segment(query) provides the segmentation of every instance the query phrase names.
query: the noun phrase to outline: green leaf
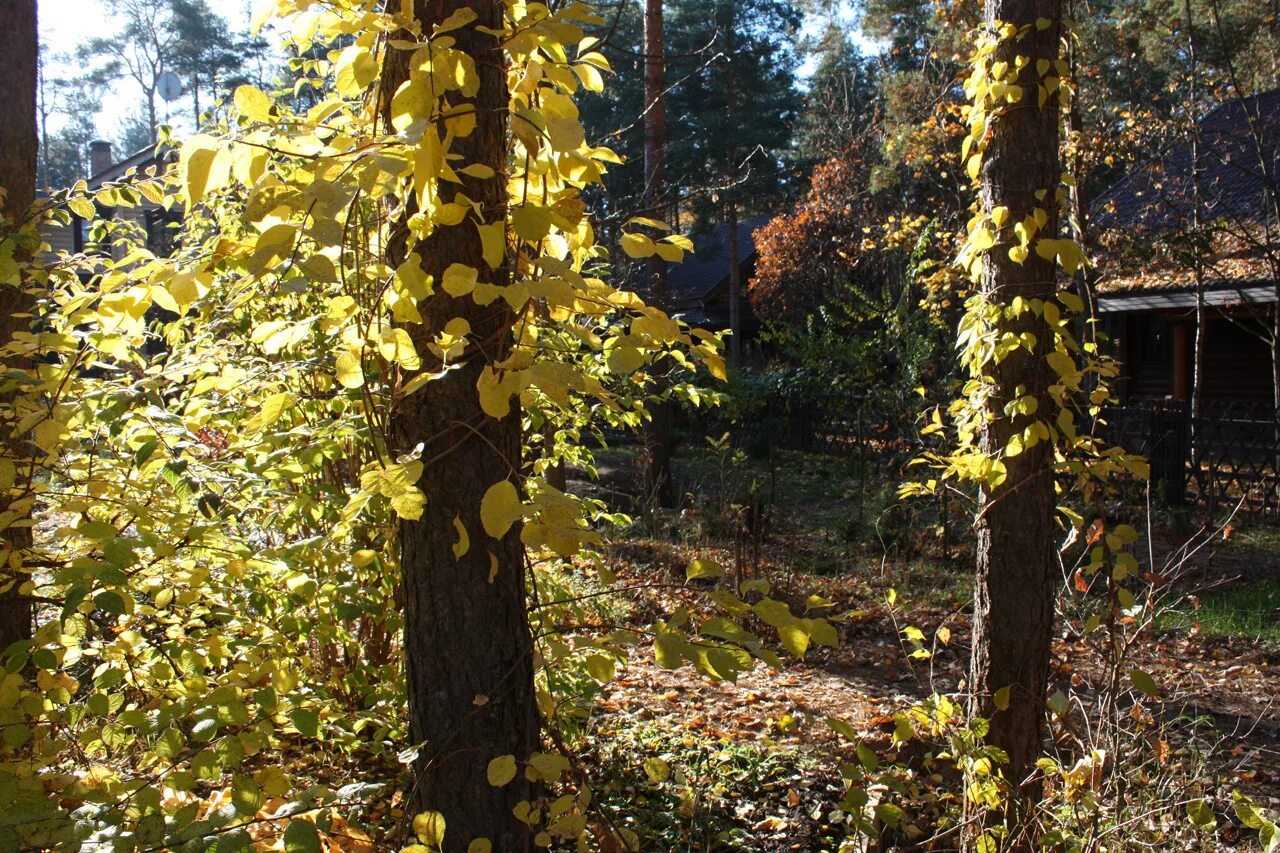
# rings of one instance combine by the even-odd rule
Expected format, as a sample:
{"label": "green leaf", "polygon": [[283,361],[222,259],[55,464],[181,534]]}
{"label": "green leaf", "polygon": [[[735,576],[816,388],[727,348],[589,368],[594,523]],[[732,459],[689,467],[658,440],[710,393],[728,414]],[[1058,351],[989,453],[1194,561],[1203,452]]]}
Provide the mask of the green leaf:
{"label": "green leaf", "polygon": [[1160,690],[1153,678],[1146,672],[1137,668],[1130,670],[1129,677],[1134,687],[1143,693],[1154,698],[1160,698]]}
{"label": "green leaf", "polygon": [[309,821],[298,819],[290,820],[285,832],[283,840],[286,853],[322,853],[321,841],[316,826]]}
{"label": "green leaf", "polygon": [[685,642],[682,636],[677,632],[669,632],[658,633],[654,643],[655,657],[659,665],[668,669],[678,668],[684,660],[684,654]]}
{"label": "green leaf", "polygon": [[316,711],[303,708],[295,708],[290,713],[290,719],[296,729],[306,737],[315,738],[319,736],[319,716]]}
{"label": "green leaf", "polygon": [[1210,803],[1205,800],[1198,800],[1188,803],[1187,808],[1188,815],[1194,827],[1201,832],[1211,832],[1217,827],[1217,817]]}

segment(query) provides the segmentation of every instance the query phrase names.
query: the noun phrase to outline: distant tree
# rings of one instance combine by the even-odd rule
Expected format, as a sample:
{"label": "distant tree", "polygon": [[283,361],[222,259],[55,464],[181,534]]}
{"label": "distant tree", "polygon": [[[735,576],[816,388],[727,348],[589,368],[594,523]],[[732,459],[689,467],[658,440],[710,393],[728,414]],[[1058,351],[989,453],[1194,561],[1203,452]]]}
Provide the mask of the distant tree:
{"label": "distant tree", "polygon": [[[798,61],[792,36],[801,19],[796,5],[776,0],[667,0],[666,7],[666,99],[669,128],[666,157],[667,206],[709,223],[723,221],[729,190],[731,162],[737,169],[743,216],[771,210],[797,186],[784,160],[801,99],[794,79]],[[642,41],[642,18],[638,2],[624,0],[595,33],[607,38],[601,48],[618,72],[617,84],[604,94],[583,97],[581,112],[589,137],[604,141],[624,156],[628,164],[611,171],[609,198],[600,200],[602,212],[621,219],[644,210],[644,178],[640,165],[643,146]]]}
{"label": "distant tree", "polygon": [[703,221],[723,221],[726,203],[734,200],[744,216],[772,211],[795,186],[783,164],[799,102],[795,76],[798,61],[792,37],[801,20],[795,5],[775,0],[684,0],[670,5],[668,32],[670,92],[667,105],[670,118],[668,178],[681,195],[681,205]]}
{"label": "distant tree", "polygon": [[79,59],[91,65],[90,79],[103,83],[123,78],[129,78],[140,87],[144,96],[143,105],[149,130],[148,142],[156,143],[158,89],[161,76],[167,71],[173,70],[178,37],[170,0],[106,0],[106,7],[113,17],[122,21],[122,29],[115,35],[96,38],[85,43],[78,52]]}
{"label": "distant tree", "polygon": [[[88,175],[87,151],[89,142],[97,137],[96,116],[101,106],[97,88],[73,77],[49,76],[49,56],[43,50],[40,55],[38,97],[38,118],[40,139],[38,185],[42,187],[65,187]],[[61,118],[61,128],[50,130],[50,121]],[[70,62],[67,57],[59,57],[56,64],[64,67]]]}
{"label": "distant tree", "polygon": [[807,164],[816,163],[849,146],[869,124],[875,120],[880,109],[878,60],[874,57],[865,57],[853,42],[847,29],[833,19],[821,36],[808,46],[807,54],[818,59],[796,124],[795,143],[800,162]]}
{"label": "distant tree", "polygon": [[173,52],[173,68],[183,79],[192,98],[194,124],[197,128],[201,122],[201,94],[205,94],[207,103],[211,105],[219,93],[225,89],[229,78],[234,78],[242,68],[247,50],[245,41],[233,36],[225,20],[213,11],[205,0],[170,0],[173,26],[177,37]]}
{"label": "distant tree", "polygon": [[155,145],[152,129],[145,115],[134,111],[126,116],[117,128],[115,138],[115,149],[122,158],[126,157]]}

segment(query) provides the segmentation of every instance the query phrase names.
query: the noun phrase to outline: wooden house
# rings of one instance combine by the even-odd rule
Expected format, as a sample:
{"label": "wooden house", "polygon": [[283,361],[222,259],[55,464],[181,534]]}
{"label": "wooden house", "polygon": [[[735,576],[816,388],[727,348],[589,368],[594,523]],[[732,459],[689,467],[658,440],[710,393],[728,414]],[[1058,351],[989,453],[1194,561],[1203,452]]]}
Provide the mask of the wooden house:
{"label": "wooden house", "polygon": [[[691,234],[696,249],[680,263],[669,266],[667,274],[667,308],[670,313],[694,326],[716,331],[729,329],[730,323],[729,296],[731,266],[729,238],[730,230],[728,224],[719,224],[705,234]],[[753,232],[771,220],[773,215],[764,215],[740,221],[737,225],[744,339],[751,339],[760,327],[746,298],[747,284],[754,273],[757,252]]]}
{"label": "wooden house", "polygon": [[[142,173],[152,169],[163,171],[172,160],[171,152],[157,153],[154,148],[146,148],[118,161],[114,159],[111,143],[103,141],[96,141],[90,144],[90,175],[86,182],[89,190],[96,190],[107,184],[121,180],[133,172]],[[168,210],[144,198],[139,206],[126,209],[108,209],[98,205],[99,216],[105,219],[128,220],[145,234],[148,247],[158,254],[167,255],[172,233],[170,225],[180,219],[182,213],[176,209]],[[89,242],[89,222],[72,212],[70,224],[50,222],[43,227],[43,236],[53,252],[63,251],[71,253],[83,252]]]}
{"label": "wooden house", "polygon": [[1104,258],[1097,290],[1099,313],[1125,370],[1118,388],[1124,401],[1187,400],[1191,392],[1196,329],[1197,277],[1201,283],[1206,311],[1202,373],[1202,400],[1275,405],[1272,344],[1280,328],[1276,316],[1280,283],[1280,205],[1275,196],[1280,169],[1280,90],[1224,103],[1204,117],[1199,126],[1199,213],[1197,217],[1193,148],[1189,139],[1168,147],[1099,197],[1092,210]]}

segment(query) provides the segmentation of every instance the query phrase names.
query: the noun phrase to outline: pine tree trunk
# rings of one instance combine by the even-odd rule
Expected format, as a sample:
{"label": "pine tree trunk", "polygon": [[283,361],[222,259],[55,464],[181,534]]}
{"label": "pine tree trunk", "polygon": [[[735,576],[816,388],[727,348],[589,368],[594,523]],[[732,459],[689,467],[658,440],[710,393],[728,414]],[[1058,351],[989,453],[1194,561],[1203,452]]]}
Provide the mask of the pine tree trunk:
{"label": "pine tree trunk", "polygon": [[[1001,485],[982,487],[977,522],[977,574],[971,666],[972,711],[990,720],[987,742],[1006,751],[1009,761],[1002,769],[1011,787],[1005,815],[986,816],[974,828],[1002,819],[1012,832],[1006,849],[1031,850],[1027,819],[1042,790],[1033,765],[1042,752],[1046,721],[1045,703],[1059,570],[1055,550],[1053,448],[1043,440],[1021,453],[1004,459],[1008,475]],[[982,202],[987,211],[1007,205],[1009,224],[1000,243],[984,255],[981,292],[994,303],[1007,306],[1014,299],[1052,299],[1055,292],[1055,264],[1032,252],[1022,265],[1008,257],[1012,226],[1041,206],[1049,216],[1041,237],[1053,237],[1059,229],[1055,190],[1059,183],[1059,111],[1056,95],[1038,109],[1036,84],[1022,79],[1025,101],[993,116],[981,171]],[[1038,418],[1051,418],[1055,407],[1046,390],[1057,377],[1046,363],[1051,337],[1042,320],[1029,310],[1001,326],[1005,332],[1034,334],[1038,343],[1033,354],[1020,348],[987,369],[995,384],[981,441],[983,451],[992,456],[1003,454],[1011,436],[1021,433],[1033,418],[1003,414],[1006,403],[1022,392],[1039,400]],[[1025,76],[1034,73],[1038,59],[1056,60],[1059,51],[1061,0],[986,0],[985,21],[1030,26],[1024,41],[1003,40],[994,58],[1013,65],[1018,53],[1031,57]],[[997,708],[995,693],[1008,687],[1008,704]],[[1041,31],[1035,27],[1038,18],[1052,23]]]}
{"label": "pine tree trunk", "polygon": [[[645,0],[644,17],[644,145],[645,205],[650,217],[660,221],[666,221],[665,200],[665,147],[666,143],[664,90],[665,66],[663,23],[663,0]],[[671,407],[669,402],[659,401],[649,405],[650,419],[645,431],[646,468],[645,473],[645,497],[660,506],[669,507],[675,502],[670,468],[671,446]],[[667,290],[666,262],[656,255],[647,260],[646,279],[650,301],[666,310]],[[666,389],[660,386],[654,390],[659,393]]]}
{"label": "pine tree trunk", "polygon": [[[513,313],[504,299],[480,307],[469,295],[456,299],[439,292],[419,305],[425,322],[407,327],[428,371],[436,370],[427,343],[449,319],[460,317],[470,322],[472,345],[458,362],[461,366],[402,401],[393,417],[393,439],[400,453],[421,445],[426,466],[419,484],[428,498],[421,520],[401,522],[400,542],[405,624],[404,641],[411,742],[423,745],[413,766],[410,814],[429,809],[443,814],[446,824],[444,851],[464,851],[472,840],[486,837],[499,852],[530,850],[529,827],[514,818],[513,806],[532,797],[532,787],[521,772],[506,786],[495,787],[485,778],[488,761],[508,754],[523,762],[539,747],[539,720],[534,692],[532,644],[527,617],[523,551],[518,523],[499,541],[486,535],[480,516],[481,499],[495,482],[518,479],[521,455],[521,417],[516,400],[510,416],[496,421],[481,410],[476,389],[482,367],[505,357],[512,344]],[[488,180],[463,175],[461,184],[440,182],[441,202],[457,191],[481,206],[486,223],[505,218],[507,203],[507,94],[505,60],[498,40],[478,28],[502,29],[503,4],[497,0],[418,0],[414,9],[425,33],[459,9],[470,7],[479,14],[475,22],[450,32],[456,47],[474,57],[480,80],[474,101],[477,125],[471,135],[453,140],[450,152],[461,155],[460,163],[488,165],[497,174]],[[478,269],[482,283],[506,284],[508,271],[488,269],[474,222],[469,219],[454,227],[443,227],[412,247],[393,240],[392,263],[398,265],[410,250],[419,253],[424,271],[439,283],[446,268],[455,262]],[[391,49],[383,72],[384,116],[389,119],[390,96],[407,77],[408,51]],[[470,549],[455,557],[455,518],[469,531]]]}
{"label": "pine tree trunk", "polygon": [[1203,392],[1203,362],[1206,344],[1207,320],[1202,238],[1201,145],[1198,113],[1199,99],[1198,50],[1189,0],[1183,0],[1184,23],[1187,29],[1191,111],[1190,118],[1192,208],[1191,235],[1193,242],[1193,270],[1195,301],[1195,321],[1196,325],[1193,354],[1193,369],[1190,405],[1190,427],[1192,464],[1194,469],[1199,463],[1196,434],[1201,411]]}
{"label": "pine tree trunk", "polygon": [[[741,369],[743,357],[741,302],[742,298],[741,263],[738,224],[737,188],[739,180],[737,149],[731,141],[728,148],[728,176],[729,180],[728,229],[730,256],[729,283],[730,345],[730,364],[736,369]],[[731,17],[725,33],[727,57],[725,61],[728,124],[731,134],[735,126],[737,85],[734,61],[734,40],[736,24],[730,8]]]}
{"label": "pine tree trunk", "polygon": [[[6,0],[0,4],[0,101],[6,113],[0,124],[0,186],[5,190],[0,215],[6,222],[0,228],[9,228],[23,217],[34,200],[38,153],[36,107],[38,56],[36,0]],[[33,609],[30,598],[20,592],[27,575],[10,571],[12,552],[29,550],[32,543],[30,527],[10,526],[4,531],[0,561],[0,650],[32,636]],[[16,331],[27,330],[34,302],[29,294],[17,289],[5,289],[3,311],[0,315],[0,346],[7,345]],[[4,457],[19,463],[26,457],[25,445],[13,437],[10,425],[0,425]],[[0,409],[7,410],[14,399],[13,391],[0,396]],[[0,511],[7,511],[14,497],[0,492]],[[10,358],[6,365],[19,368],[26,366]],[[23,466],[18,464],[20,481]]]}
{"label": "pine tree trunk", "polygon": [[[742,290],[740,247],[738,233],[738,211],[736,201],[730,200],[728,204],[728,228],[730,265],[729,276],[730,353],[730,364],[736,369],[741,369],[743,358],[742,323]],[[736,184],[736,169],[733,169],[731,178]]]}

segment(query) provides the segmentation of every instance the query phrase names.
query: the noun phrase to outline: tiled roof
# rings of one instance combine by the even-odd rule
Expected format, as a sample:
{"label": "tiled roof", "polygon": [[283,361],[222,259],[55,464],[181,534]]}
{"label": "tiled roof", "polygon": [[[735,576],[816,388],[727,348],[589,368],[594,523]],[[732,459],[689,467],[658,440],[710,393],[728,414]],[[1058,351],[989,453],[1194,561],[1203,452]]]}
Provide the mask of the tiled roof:
{"label": "tiled roof", "polygon": [[[1208,114],[1200,123],[1202,222],[1216,227],[1204,274],[1211,286],[1222,287],[1268,278],[1272,272],[1258,245],[1269,202],[1254,133],[1258,132],[1271,176],[1280,176],[1280,90],[1225,103]],[[1098,198],[1093,207],[1093,219],[1105,238],[1108,231],[1121,236],[1149,240],[1190,228],[1193,214],[1191,141],[1184,139],[1164,149],[1149,162],[1131,172]],[[1116,253],[1103,264],[1099,290],[1105,294],[1136,290],[1178,290],[1192,287],[1193,275],[1186,261],[1164,256],[1143,265]]]}

